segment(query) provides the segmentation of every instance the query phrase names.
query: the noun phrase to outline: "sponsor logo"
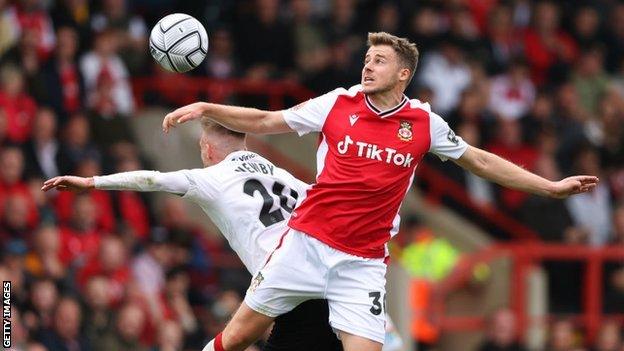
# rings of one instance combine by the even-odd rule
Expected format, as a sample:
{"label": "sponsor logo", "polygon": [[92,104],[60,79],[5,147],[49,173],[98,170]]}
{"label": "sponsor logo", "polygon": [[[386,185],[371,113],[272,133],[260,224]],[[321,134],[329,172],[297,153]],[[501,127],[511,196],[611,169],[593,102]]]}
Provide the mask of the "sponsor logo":
{"label": "sponsor logo", "polygon": [[405,141],[411,141],[413,137],[412,127],[412,123],[408,121],[402,121],[401,120],[399,129],[397,135],[400,140]]}
{"label": "sponsor logo", "polygon": [[264,279],[264,278],[261,272],[258,272],[258,273],[254,279],[253,280],[248,290],[249,292],[253,293],[261,283]]}
{"label": "sponsor logo", "polygon": [[411,155],[411,153],[404,154],[400,153],[395,149],[382,147],[378,145],[359,141],[355,141],[348,135],[346,135],[344,140],[338,142],[337,149],[340,154],[345,154],[353,147],[357,151],[356,156],[371,159],[403,167],[411,167],[411,163],[414,159]]}
{"label": "sponsor logo", "polygon": [[357,114],[353,114],[349,116],[351,126],[353,126],[355,124],[359,117]]}
{"label": "sponsor logo", "polygon": [[447,134],[447,138],[448,140],[456,145],[460,144],[459,143],[459,140],[454,131],[451,128]]}

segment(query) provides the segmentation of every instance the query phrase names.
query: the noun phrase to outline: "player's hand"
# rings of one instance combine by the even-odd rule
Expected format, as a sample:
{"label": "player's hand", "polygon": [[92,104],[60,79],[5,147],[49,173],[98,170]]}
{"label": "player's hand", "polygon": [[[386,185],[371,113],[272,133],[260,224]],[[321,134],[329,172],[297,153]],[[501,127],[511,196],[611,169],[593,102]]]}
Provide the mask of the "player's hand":
{"label": "player's hand", "polygon": [[94,188],[94,181],[92,177],[87,178],[74,176],[58,176],[45,181],[41,189],[43,192],[48,191],[55,188],[62,191],[70,191],[79,192],[90,189]]}
{"label": "player's hand", "polygon": [[201,118],[204,114],[208,105],[208,103],[198,102],[196,103],[190,104],[177,109],[174,111],[166,115],[164,119],[162,124],[163,132],[168,133],[171,127],[174,127],[178,124],[197,119]]}
{"label": "player's hand", "polygon": [[569,177],[557,182],[554,182],[550,191],[550,195],[555,198],[563,199],[568,197],[572,195],[587,192],[593,190],[596,186],[599,180],[598,177],[592,176],[580,175],[582,176],[575,176]]}

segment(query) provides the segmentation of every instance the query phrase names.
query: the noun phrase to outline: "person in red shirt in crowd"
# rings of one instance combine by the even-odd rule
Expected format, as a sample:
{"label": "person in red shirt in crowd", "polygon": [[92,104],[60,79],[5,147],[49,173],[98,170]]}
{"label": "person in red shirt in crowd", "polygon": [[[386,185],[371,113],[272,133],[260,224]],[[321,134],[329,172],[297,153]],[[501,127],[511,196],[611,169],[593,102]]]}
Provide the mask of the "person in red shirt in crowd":
{"label": "person in red shirt in crowd", "polygon": [[527,30],[524,41],[525,51],[525,55],[532,68],[532,77],[535,83],[539,85],[543,84],[549,76],[550,70],[557,64],[569,64],[575,59],[578,53],[578,49],[572,37],[559,28],[559,20],[560,14],[559,9],[555,3],[550,1],[544,1],[537,4],[534,10],[533,26]]}
{"label": "person in red shirt in crowd", "polygon": [[22,0],[24,1],[19,1],[16,7],[17,11],[17,18],[21,31],[30,30],[36,33],[38,45],[38,54],[41,60],[45,60],[53,50],[55,43],[55,36],[52,21],[45,8],[43,0]]}
{"label": "person in red shirt in crowd", "polygon": [[63,120],[68,116],[78,112],[83,107],[84,95],[84,82],[78,64],[76,55],[78,50],[78,33],[73,27],[64,26],[57,29],[57,43],[54,54],[42,69],[43,82],[46,89],[42,98],[43,101],[54,109],[59,117]]}
{"label": "person in red shirt in crowd", "polygon": [[[534,170],[539,154],[535,148],[523,142],[520,122],[516,119],[498,119],[498,133],[497,137],[486,149],[530,171]],[[508,188],[500,188],[500,198],[501,202],[505,208],[512,211],[518,209],[530,195],[528,193]]]}
{"label": "person in red shirt in crowd", "polygon": [[98,230],[96,213],[97,209],[95,202],[88,194],[78,194],[73,202],[71,222],[67,225],[63,225],[60,229],[61,237],[61,260],[65,266],[70,265],[83,266],[91,257],[97,253],[103,233]]}
{"label": "person in red shirt in crowd", "polygon": [[6,139],[12,142],[21,143],[27,141],[30,137],[37,108],[35,101],[28,95],[24,91],[24,77],[19,68],[12,66],[5,66],[0,71],[0,109],[4,110],[6,121]]}
{"label": "person in red shirt in crowd", "polygon": [[102,239],[99,248],[98,256],[93,256],[83,268],[79,270],[76,276],[76,282],[81,289],[84,289],[89,279],[94,276],[102,276],[108,278],[108,292],[113,303],[118,303],[123,299],[125,292],[125,287],[131,278],[128,262],[128,251],[121,239],[114,235],[108,235]]}
{"label": "person in red shirt in crowd", "polygon": [[37,207],[27,184],[22,179],[24,167],[24,159],[21,149],[15,146],[6,146],[0,150],[0,213],[4,212],[5,203],[10,196],[15,195],[21,195],[26,201],[28,210],[27,221],[30,228],[34,228],[38,220],[38,214]]}

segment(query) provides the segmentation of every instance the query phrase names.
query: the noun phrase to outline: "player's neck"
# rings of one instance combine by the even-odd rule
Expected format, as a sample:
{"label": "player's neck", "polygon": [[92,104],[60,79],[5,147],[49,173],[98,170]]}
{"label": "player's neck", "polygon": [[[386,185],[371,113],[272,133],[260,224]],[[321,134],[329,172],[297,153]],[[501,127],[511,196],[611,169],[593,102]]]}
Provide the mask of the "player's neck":
{"label": "player's neck", "polygon": [[367,94],[368,98],[372,102],[374,106],[382,111],[393,108],[400,103],[403,99],[403,91],[398,91],[392,90],[390,91],[382,92],[371,94]]}

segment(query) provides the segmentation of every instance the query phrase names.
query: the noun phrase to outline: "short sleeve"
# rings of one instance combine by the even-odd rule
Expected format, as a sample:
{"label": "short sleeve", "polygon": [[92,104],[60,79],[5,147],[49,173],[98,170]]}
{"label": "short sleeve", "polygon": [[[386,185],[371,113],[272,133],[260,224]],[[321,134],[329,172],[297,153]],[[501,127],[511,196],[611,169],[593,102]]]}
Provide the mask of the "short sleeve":
{"label": "short sleeve", "polygon": [[219,192],[219,183],[214,166],[209,168],[188,170],[183,171],[190,184],[188,191],[182,196],[196,203],[205,204],[218,198]]}
{"label": "short sleeve", "polygon": [[463,139],[455,134],[453,130],[449,127],[447,122],[443,120],[440,116],[430,111],[430,128],[431,142],[429,151],[437,155],[442,161],[446,161],[448,158],[455,159],[460,158],[467,149],[468,145]]}
{"label": "short sleeve", "polygon": [[301,136],[310,132],[317,132],[321,131],[326,119],[334,105],[338,97],[342,93],[347,92],[347,90],[343,88],[339,88],[335,90],[297,105],[287,110],[282,111],[284,119],[290,128],[294,130]]}

